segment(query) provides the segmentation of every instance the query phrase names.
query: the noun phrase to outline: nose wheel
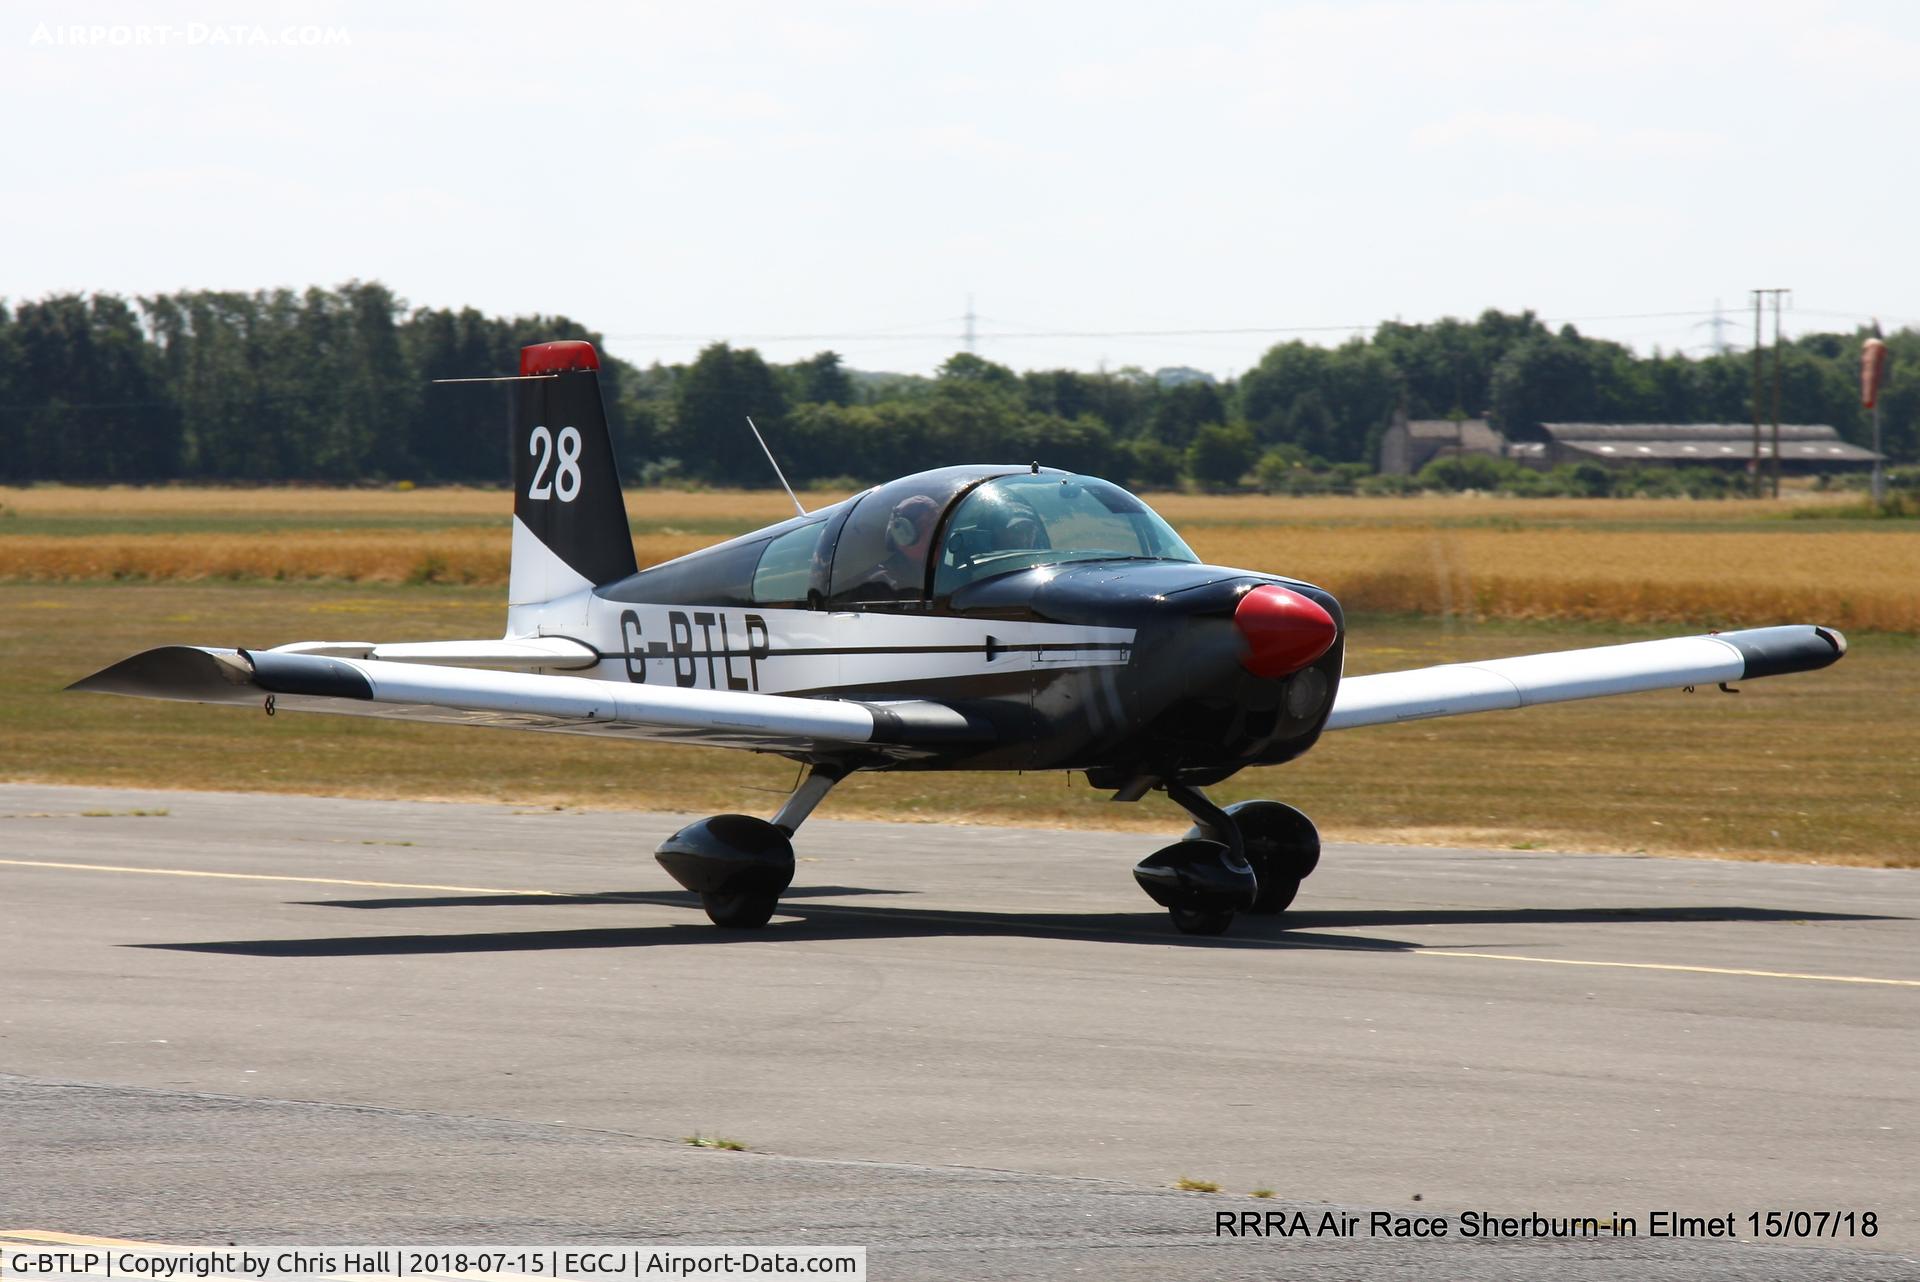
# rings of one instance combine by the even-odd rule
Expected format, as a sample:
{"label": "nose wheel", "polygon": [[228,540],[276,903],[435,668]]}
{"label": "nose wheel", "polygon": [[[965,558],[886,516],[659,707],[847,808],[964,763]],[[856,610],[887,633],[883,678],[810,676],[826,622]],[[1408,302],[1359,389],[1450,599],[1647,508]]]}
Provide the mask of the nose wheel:
{"label": "nose wheel", "polygon": [[1217,935],[1229,928],[1237,911],[1250,908],[1257,896],[1257,883],[1253,870],[1236,850],[1221,842],[1204,838],[1185,839],[1154,853],[1134,868],[1135,880],[1153,900],[1169,910],[1176,927],[1186,934]]}
{"label": "nose wheel", "polygon": [[1192,786],[1167,784],[1166,793],[1196,819],[1184,839],[1151,855],[1134,868],[1135,879],[1152,899],[1168,909],[1177,930],[1189,935],[1218,935],[1229,929],[1237,912],[1276,916],[1292,904],[1302,881],[1316,869],[1321,848],[1316,828],[1303,812],[1275,801],[1247,801],[1221,809]]}
{"label": "nose wheel", "polygon": [[[1235,824],[1241,835],[1246,859],[1257,878],[1258,888],[1253,904],[1245,910],[1254,915],[1278,915],[1291,905],[1303,881],[1317,868],[1321,848],[1317,828],[1304,813],[1283,803],[1266,800],[1239,802],[1225,807],[1223,813]],[[1202,825],[1196,824],[1187,836],[1202,836]]]}

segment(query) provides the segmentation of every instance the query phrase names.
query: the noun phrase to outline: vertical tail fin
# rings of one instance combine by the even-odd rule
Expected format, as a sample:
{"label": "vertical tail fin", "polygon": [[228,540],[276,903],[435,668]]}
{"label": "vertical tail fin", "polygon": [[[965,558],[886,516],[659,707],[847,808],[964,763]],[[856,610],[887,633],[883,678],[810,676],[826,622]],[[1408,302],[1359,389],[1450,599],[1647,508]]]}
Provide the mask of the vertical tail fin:
{"label": "vertical tail fin", "polygon": [[637,569],[599,382],[599,360],[592,345],[579,341],[556,341],[523,348],[510,425],[515,499],[508,607],[537,605],[625,577]]}

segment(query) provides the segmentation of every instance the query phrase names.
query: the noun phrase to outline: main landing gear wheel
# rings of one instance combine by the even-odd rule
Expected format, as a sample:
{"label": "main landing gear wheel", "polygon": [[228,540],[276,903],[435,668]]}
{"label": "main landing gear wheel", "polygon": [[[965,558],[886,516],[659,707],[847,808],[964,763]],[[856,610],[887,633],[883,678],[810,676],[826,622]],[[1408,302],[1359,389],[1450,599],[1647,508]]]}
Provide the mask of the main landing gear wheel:
{"label": "main landing gear wheel", "polygon": [[765,926],[775,912],[780,896],[780,889],[768,890],[737,890],[731,893],[709,892],[700,894],[701,904],[711,921],[717,926],[730,929],[757,929]]}
{"label": "main landing gear wheel", "polygon": [[1170,916],[1176,928],[1182,933],[1197,936],[1213,936],[1225,933],[1230,927],[1236,914],[1232,909],[1216,910],[1177,907],[1170,909]]}
{"label": "main landing gear wheel", "polygon": [[795,864],[789,833],[765,820],[745,815],[723,815],[697,821],[672,835],[656,850],[656,859],[675,880],[700,896],[703,907],[716,926],[750,930],[767,925],[781,894],[791,882]]}
{"label": "main landing gear wheel", "polygon": [[688,825],[663,841],[656,851],[656,860],[682,887],[697,894],[710,920],[721,928],[743,930],[764,928],[776,911],[780,896],[790,885],[796,868],[791,836],[845,772],[832,764],[816,764],[772,821],[739,814],[713,816]]}
{"label": "main landing gear wheel", "polygon": [[[1258,800],[1236,803],[1223,809],[1241,833],[1245,857],[1257,877],[1258,891],[1255,900],[1246,911],[1255,915],[1278,915],[1291,905],[1304,879],[1314,871],[1320,858],[1320,841],[1317,829],[1307,816],[1295,808],[1275,801]],[[1187,833],[1189,839],[1211,835],[1198,824]]]}

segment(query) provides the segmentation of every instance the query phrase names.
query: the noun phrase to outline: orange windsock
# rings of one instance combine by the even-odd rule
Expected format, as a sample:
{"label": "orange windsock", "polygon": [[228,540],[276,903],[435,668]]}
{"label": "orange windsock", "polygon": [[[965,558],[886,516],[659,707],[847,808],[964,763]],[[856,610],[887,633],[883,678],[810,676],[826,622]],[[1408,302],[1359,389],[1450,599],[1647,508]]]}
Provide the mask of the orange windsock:
{"label": "orange windsock", "polygon": [[1876,406],[1887,375],[1891,353],[1884,341],[1877,337],[1866,340],[1863,348],[1861,366],[1861,395],[1863,407],[1872,408]]}

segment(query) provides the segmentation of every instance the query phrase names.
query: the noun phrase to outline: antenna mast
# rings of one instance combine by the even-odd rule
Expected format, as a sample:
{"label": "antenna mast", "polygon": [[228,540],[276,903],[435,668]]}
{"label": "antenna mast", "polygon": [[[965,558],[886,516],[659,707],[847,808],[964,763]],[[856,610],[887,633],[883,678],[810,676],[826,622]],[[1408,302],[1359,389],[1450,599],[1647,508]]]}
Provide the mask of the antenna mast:
{"label": "antenna mast", "polygon": [[771,451],[749,414],[746,420],[756,440],[760,445],[782,486],[795,506],[798,515],[804,517],[808,514],[781,470]]}

